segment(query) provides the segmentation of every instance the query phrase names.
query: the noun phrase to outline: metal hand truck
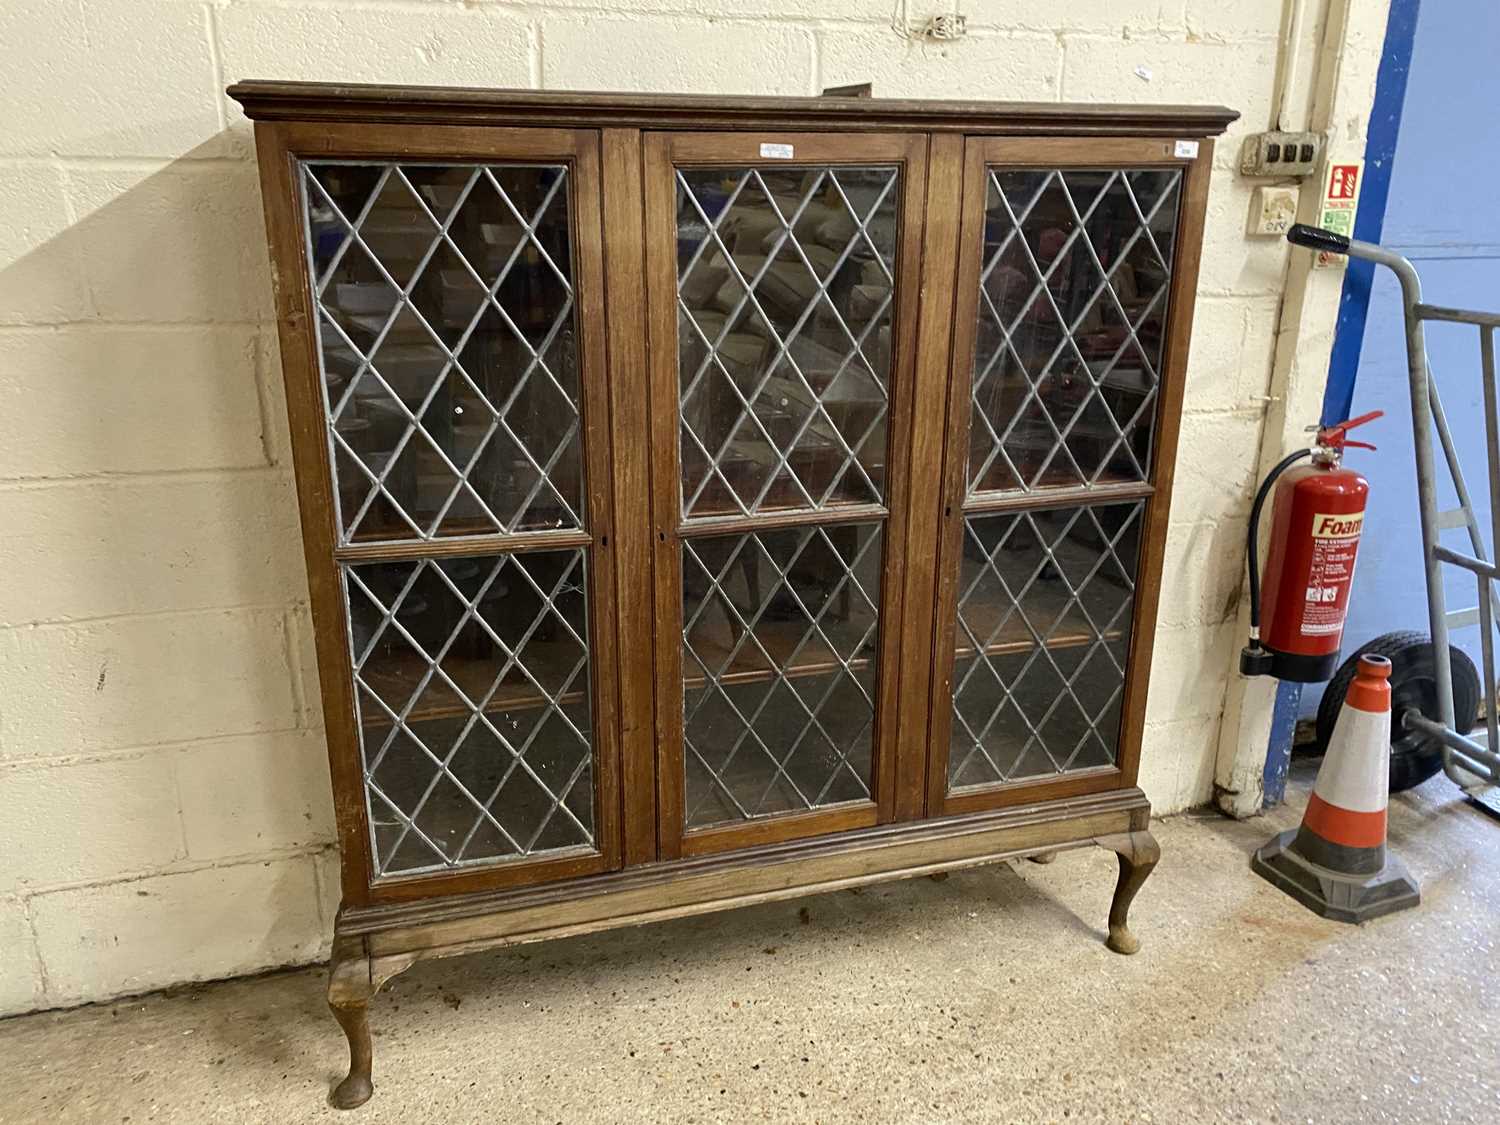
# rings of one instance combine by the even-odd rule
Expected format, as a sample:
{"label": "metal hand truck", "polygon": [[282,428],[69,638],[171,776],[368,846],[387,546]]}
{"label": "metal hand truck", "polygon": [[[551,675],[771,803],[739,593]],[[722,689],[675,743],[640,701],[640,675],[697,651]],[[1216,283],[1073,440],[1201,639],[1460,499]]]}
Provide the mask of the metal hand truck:
{"label": "metal hand truck", "polygon": [[[1378,246],[1315,227],[1297,224],[1286,235],[1291,243],[1314,250],[1361,258],[1390,268],[1397,275],[1402,290],[1421,532],[1434,668],[1436,719],[1413,706],[1393,718],[1407,730],[1420,732],[1441,741],[1444,773],[1470,797],[1488,811],[1497,812],[1494,788],[1500,781],[1500,717],[1497,713],[1494,626],[1500,615],[1500,596],[1494,587],[1500,571],[1487,552],[1426,354],[1424,323],[1431,320],[1475,325],[1479,332],[1491,521],[1491,544],[1500,544],[1500,406],[1497,402],[1495,332],[1500,326],[1500,314],[1444,308],[1423,303],[1419,276],[1409,259]],[[1482,681],[1487,739],[1485,745],[1456,730],[1449,630],[1477,623],[1481,631]],[[1441,570],[1443,563],[1462,567],[1475,575],[1478,595],[1475,608],[1447,612]],[[1431,437],[1435,428],[1459,502],[1455,509],[1439,512]],[[1438,542],[1441,530],[1467,528],[1472,554],[1454,550]]]}

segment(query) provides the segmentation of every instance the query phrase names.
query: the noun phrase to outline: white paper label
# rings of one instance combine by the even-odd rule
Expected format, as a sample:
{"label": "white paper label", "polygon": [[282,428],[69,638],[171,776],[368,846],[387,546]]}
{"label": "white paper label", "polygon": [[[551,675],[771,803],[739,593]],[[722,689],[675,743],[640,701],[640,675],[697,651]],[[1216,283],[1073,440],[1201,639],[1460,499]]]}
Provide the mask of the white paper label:
{"label": "white paper label", "polygon": [[791,159],[794,155],[794,148],[791,144],[775,143],[762,143],[759,147],[760,157],[768,159]]}
{"label": "white paper label", "polygon": [[1174,145],[1174,157],[1181,159],[1196,159],[1199,153],[1199,142],[1195,140],[1177,140]]}

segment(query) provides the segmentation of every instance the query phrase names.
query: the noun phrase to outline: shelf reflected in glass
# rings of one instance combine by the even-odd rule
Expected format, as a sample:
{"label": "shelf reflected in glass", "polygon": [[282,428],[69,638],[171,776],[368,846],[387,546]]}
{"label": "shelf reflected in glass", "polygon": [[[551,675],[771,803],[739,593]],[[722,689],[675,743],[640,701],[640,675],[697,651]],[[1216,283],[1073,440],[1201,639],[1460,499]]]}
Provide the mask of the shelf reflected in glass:
{"label": "shelf reflected in glass", "polygon": [[859,523],[831,527],[809,526],[693,538],[683,542],[683,740],[686,795],[685,824],[695,828],[869,799],[876,691],[883,524]]}
{"label": "shelf reflected in glass", "polygon": [[957,601],[948,771],[950,792],[1109,765],[1114,761],[1129,644],[1144,503],[1139,500],[1088,507],[966,515]]}
{"label": "shelf reflected in glass", "polygon": [[379,873],[390,874],[460,866],[592,843],[592,736],[584,553],[576,548],[501,555],[348,564],[344,566],[360,743]]}
{"label": "shelf reflected in glass", "polygon": [[[517,672],[495,685],[500,666],[494,657],[466,657],[449,654],[441,663],[444,671],[462,693],[488,713],[525,710],[547,705],[550,698]],[[384,700],[407,699],[419,688],[430,667],[427,661],[410,651],[389,653],[371,662],[360,678]],[[474,710],[441,677],[433,676],[408,716],[413,722],[467,715]],[[527,649],[529,661],[556,665],[568,658],[568,646],[554,644],[551,654],[545,642],[533,642]],[[383,711],[373,707],[361,719],[366,726],[380,725],[388,721]],[[585,687],[559,695],[559,702],[570,704],[587,701]]]}
{"label": "shelf reflected in glass", "polygon": [[[736,648],[731,640],[702,637],[695,641],[694,653],[686,660],[684,687],[689,690],[700,689],[711,677],[726,685],[764,682],[781,675],[790,678],[824,675],[845,665],[833,648],[814,637],[803,640],[806,623],[762,621],[755,631],[755,642]],[[848,658],[847,667],[852,671],[864,671],[875,659],[873,640],[861,649],[860,654]],[[706,673],[705,668],[717,669],[713,676]]]}

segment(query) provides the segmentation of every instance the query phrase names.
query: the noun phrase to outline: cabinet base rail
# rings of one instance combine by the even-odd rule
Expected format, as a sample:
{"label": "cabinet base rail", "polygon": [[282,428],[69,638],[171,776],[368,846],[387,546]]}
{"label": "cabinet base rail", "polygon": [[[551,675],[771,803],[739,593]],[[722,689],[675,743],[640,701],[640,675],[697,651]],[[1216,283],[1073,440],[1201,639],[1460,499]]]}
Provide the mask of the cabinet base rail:
{"label": "cabinet base rail", "polygon": [[1159,858],[1159,847],[1148,830],[1150,806],[1140,789],[1130,789],[940,820],[891,825],[733,853],[648,865],[539,888],[341,909],[337,924],[328,989],[328,1002],[348,1041],[351,1069],[330,1095],[331,1104],[344,1110],[363,1104],[373,1093],[368,1003],[385,983],[421,959],[443,957],[681,917],[1029,857],[1043,861],[1065,850],[1097,845],[1118,854],[1119,874],[1108,916],[1108,948],[1120,954],[1135,954],[1141,945],[1128,926],[1129,907]]}

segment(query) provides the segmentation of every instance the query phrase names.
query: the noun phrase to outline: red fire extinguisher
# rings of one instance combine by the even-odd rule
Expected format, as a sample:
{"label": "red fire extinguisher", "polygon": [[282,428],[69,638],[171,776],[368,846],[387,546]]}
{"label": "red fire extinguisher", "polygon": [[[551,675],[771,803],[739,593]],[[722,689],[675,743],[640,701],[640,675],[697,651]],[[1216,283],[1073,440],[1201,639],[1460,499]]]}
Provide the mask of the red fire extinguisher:
{"label": "red fire extinguisher", "polygon": [[[1368,481],[1359,473],[1340,464],[1346,446],[1374,450],[1373,445],[1347,439],[1347,431],[1383,415],[1375,411],[1318,431],[1314,447],[1293,453],[1276,466],[1261,485],[1252,508],[1248,539],[1251,605],[1251,640],[1241,653],[1241,673],[1301,682],[1330,680],[1336,669],[1369,488]],[[1275,493],[1269,552],[1263,582],[1258,575],[1257,546],[1261,508],[1274,485]],[[1310,456],[1311,464],[1293,468],[1297,461]]]}

